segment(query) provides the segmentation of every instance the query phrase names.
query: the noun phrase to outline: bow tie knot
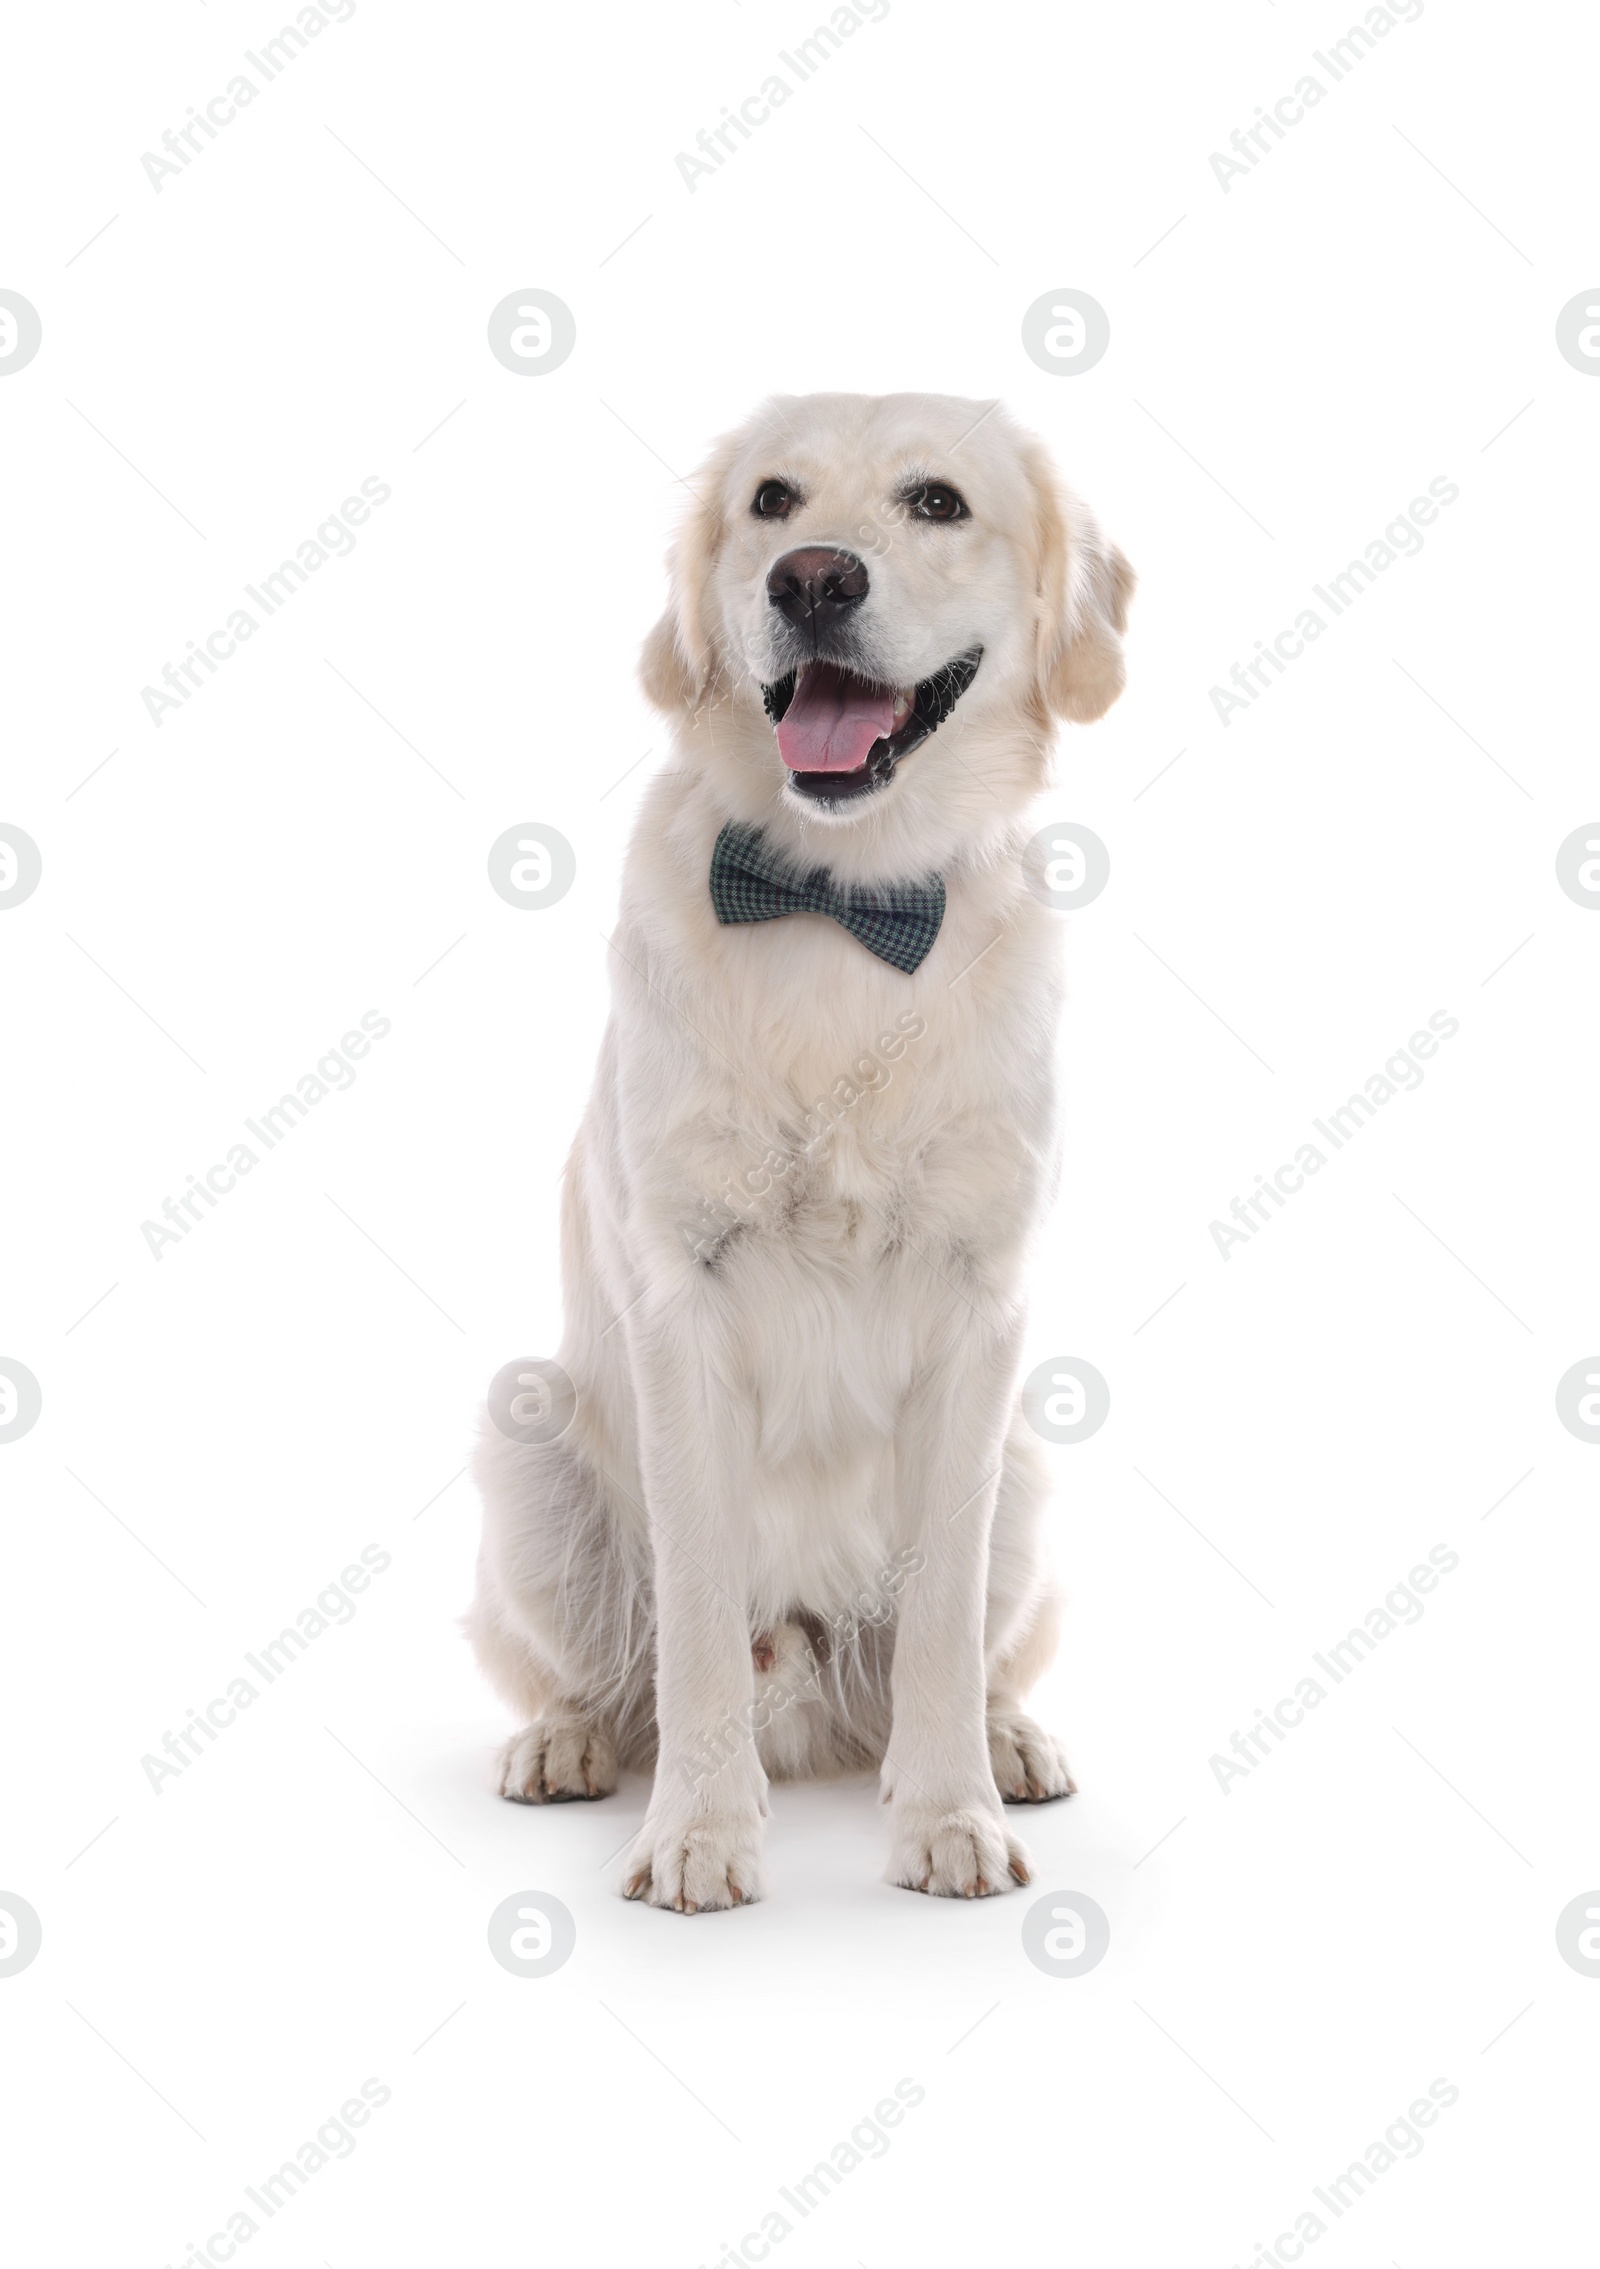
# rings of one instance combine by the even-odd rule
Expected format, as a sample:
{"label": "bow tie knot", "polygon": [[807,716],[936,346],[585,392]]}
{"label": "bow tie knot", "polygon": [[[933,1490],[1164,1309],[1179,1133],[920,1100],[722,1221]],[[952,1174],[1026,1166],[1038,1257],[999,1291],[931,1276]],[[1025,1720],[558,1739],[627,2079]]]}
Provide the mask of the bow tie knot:
{"label": "bow tie knot", "polygon": [[766,843],[763,830],[730,823],[721,830],[712,853],[709,889],[719,922],[728,925],[774,919],[791,913],[812,912],[830,916],[879,958],[911,975],[933,947],[946,910],[946,893],[942,877],[935,874],[914,882],[851,886],[839,884],[825,865],[803,871],[786,864]]}

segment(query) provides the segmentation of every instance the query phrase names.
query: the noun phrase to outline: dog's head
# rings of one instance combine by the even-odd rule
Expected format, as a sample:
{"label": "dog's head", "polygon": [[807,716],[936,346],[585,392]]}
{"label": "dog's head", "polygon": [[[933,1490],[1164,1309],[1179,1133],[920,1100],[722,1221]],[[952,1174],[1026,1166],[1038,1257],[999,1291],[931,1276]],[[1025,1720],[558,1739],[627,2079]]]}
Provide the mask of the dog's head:
{"label": "dog's head", "polygon": [[1134,575],[1084,507],[1062,487],[1041,443],[1017,429],[998,406],[944,396],[908,395],[778,397],[716,448],[692,486],[694,500],[671,555],[672,602],[645,645],[641,677],[651,701],[692,721],[684,752],[713,775],[729,814],[773,828],[797,846],[808,827],[829,835],[807,849],[856,872],[935,866],[1015,817],[1042,785],[1053,719],[1096,719],[1124,685],[1121,639]]}

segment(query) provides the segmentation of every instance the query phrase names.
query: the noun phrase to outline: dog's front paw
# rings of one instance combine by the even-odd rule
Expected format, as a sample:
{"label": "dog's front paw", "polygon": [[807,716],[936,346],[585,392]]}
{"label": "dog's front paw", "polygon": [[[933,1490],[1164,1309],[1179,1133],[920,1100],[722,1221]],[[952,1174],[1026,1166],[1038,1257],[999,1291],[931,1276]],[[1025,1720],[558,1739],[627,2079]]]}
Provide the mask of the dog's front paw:
{"label": "dog's front paw", "polygon": [[943,1809],[919,1796],[894,1799],[889,1880],[900,1886],[941,1896],[974,1898],[991,1895],[1031,1881],[1031,1867],[1025,1847],[1008,1832],[998,1805],[967,1804]]}
{"label": "dog's front paw", "polygon": [[1043,1803],[1076,1793],[1064,1754],[1056,1740],[1020,1711],[990,1708],[987,1723],[990,1762],[1000,1794],[1009,1803]]}
{"label": "dog's front paw", "polygon": [[624,1864],[622,1886],[623,1896],[689,1914],[753,1903],[763,1895],[760,1814],[754,1807],[648,1817]]}
{"label": "dog's front paw", "polygon": [[553,1716],[535,1720],[509,1741],[501,1759],[499,1794],[511,1801],[530,1804],[595,1799],[614,1793],[617,1785],[617,1764],[610,1735],[579,1717]]}

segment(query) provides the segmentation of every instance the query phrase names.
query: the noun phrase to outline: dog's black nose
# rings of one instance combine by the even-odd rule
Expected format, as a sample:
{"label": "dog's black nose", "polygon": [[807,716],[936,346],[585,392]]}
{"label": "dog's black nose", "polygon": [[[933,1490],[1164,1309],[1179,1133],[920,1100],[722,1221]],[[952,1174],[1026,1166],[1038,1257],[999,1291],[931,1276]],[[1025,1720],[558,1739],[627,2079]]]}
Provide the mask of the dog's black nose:
{"label": "dog's black nose", "polygon": [[869,588],[868,568],[854,554],[830,548],[807,548],[788,552],[774,564],[767,578],[769,601],[791,622],[814,633],[830,627],[866,598]]}

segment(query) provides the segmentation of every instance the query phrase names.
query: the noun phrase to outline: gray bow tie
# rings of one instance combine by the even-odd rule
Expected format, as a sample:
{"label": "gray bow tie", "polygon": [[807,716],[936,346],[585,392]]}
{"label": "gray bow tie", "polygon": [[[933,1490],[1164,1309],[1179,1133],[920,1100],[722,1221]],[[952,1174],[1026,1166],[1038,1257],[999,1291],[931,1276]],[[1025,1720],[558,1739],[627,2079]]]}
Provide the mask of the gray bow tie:
{"label": "gray bow tie", "polygon": [[835,882],[829,869],[821,866],[803,872],[789,866],[767,847],[762,830],[730,823],[721,830],[713,850],[710,872],[710,892],[718,920],[725,925],[768,920],[796,912],[816,912],[833,918],[878,957],[910,975],[919,967],[935,943],[946,908],[945,885],[937,874],[916,882],[846,888]]}

